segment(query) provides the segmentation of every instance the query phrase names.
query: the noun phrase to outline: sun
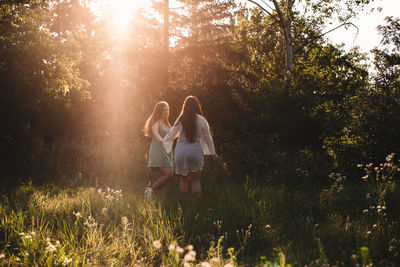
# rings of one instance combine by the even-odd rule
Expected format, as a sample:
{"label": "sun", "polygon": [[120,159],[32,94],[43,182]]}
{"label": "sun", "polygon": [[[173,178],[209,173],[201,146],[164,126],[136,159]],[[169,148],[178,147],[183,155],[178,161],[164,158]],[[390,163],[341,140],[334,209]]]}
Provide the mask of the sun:
{"label": "sun", "polygon": [[148,1],[144,0],[96,0],[92,1],[91,0],[89,5],[95,14],[99,16],[110,16],[110,21],[113,25],[117,29],[125,28],[132,20],[134,16],[135,11],[141,8],[145,8],[148,4]]}

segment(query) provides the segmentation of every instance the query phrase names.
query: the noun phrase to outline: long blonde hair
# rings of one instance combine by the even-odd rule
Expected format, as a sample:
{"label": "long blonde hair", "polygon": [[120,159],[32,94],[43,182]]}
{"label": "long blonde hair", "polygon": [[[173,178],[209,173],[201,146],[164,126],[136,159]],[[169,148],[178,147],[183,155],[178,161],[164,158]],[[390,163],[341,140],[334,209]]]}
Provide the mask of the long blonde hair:
{"label": "long blonde hair", "polygon": [[[151,137],[152,135],[151,127],[157,122],[161,119],[161,116],[165,107],[167,107],[169,110],[169,106],[167,102],[165,101],[159,101],[154,107],[152,114],[147,119],[143,129],[145,137]],[[168,127],[170,127],[170,123],[168,117],[162,120]]]}

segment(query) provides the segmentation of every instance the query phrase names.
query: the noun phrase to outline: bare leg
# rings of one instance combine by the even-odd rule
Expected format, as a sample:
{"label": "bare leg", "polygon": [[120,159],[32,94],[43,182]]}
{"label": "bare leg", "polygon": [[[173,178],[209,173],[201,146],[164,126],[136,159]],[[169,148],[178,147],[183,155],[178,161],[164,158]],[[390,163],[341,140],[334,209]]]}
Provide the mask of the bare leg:
{"label": "bare leg", "polygon": [[197,171],[199,172],[195,172],[191,173],[191,177],[192,193],[193,197],[199,199],[201,195],[201,190],[200,177],[201,171]]}
{"label": "bare leg", "polygon": [[182,196],[187,197],[189,188],[189,180],[188,176],[180,176],[180,179],[179,190]]}
{"label": "bare leg", "polygon": [[160,175],[151,187],[152,190],[155,191],[162,189],[165,184],[171,179],[173,175],[173,171],[171,167],[159,167],[158,170],[160,171],[161,177]]}

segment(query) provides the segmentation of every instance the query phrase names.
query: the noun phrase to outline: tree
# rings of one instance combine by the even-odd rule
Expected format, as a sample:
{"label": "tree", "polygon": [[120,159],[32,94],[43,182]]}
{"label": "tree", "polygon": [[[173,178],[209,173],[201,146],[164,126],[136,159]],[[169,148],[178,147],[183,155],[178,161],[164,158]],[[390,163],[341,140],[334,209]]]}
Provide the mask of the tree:
{"label": "tree", "polygon": [[[291,83],[293,68],[295,53],[293,50],[293,40],[292,36],[293,28],[293,22],[296,17],[305,17],[311,24],[318,25],[322,29],[326,22],[326,21],[335,17],[340,21],[345,22],[357,13],[357,8],[370,2],[369,0],[352,0],[348,1],[344,4],[339,0],[326,0],[322,1],[310,0],[301,0],[297,1],[291,0],[282,0],[278,2],[277,0],[270,0],[273,4],[273,8],[265,1],[261,0],[262,4],[258,1],[254,0],[247,0],[250,2],[255,4],[279,23],[285,42],[285,66],[283,82],[283,94],[289,97],[290,93]],[[343,26],[347,25],[347,22],[340,25]],[[323,36],[325,34],[321,34],[319,37]]]}

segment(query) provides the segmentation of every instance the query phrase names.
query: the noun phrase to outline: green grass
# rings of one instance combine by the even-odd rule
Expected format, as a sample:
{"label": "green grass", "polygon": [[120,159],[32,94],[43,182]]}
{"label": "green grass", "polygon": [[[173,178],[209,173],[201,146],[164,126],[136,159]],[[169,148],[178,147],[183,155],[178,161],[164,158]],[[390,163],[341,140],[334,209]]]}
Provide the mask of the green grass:
{"label": "green grass", "polygon": [[145,180],[135,181],[123,190],[97,186],[35,186],[29,183],[20,185],[7,195],[3,195],[0,204],[0,266],[24,265],[51,266],[75,265],[84,266],[183,266],[223,266],[227,264],[246,266],[327,266],[331,265],[352,266],[360,265],[393,266],[400,260],[399,217],[399,188],[395,180],[396,176],[391,165],[383,168],[379,174],[369,170],[370,179],[362,183],[348,183],[341,174],[331,175],[329,186],[323,189],[311,188],[307,190],[289,187],[282,184],[263,184],[252,182],[250,178],[244,183],[235,183],[229,179],[229,175],[223,172],[205,170],[202,177],[203,195],[202,200],[182,199],[178,196],[176,180],[169,184],[165,198],[161,201],[146,201],[143,195]]}

